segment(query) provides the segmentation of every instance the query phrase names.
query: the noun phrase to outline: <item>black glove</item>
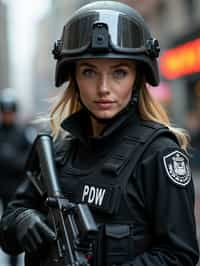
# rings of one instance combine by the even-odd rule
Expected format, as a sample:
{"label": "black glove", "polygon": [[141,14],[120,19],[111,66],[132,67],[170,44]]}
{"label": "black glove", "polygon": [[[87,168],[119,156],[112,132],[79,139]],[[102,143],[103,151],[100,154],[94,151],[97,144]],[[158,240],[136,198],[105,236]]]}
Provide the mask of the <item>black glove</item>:
{"label": "black glove", "polygon": [[52,241],[56,239],[56,235],[55,234],[52,230],[45,222],[45,216],[43,215],[39,212],[35,210],[31,209],[27,209],[16,217],[16,233],[17,239],[22,249],[30,253],[32,252],[36,252],[42,245],[48,241]]}

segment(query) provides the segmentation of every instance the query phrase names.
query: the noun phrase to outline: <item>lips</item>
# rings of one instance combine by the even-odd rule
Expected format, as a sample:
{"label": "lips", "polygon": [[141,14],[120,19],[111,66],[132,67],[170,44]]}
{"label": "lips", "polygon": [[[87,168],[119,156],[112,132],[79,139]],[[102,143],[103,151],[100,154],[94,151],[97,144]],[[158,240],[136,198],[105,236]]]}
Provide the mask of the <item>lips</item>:
{"label": "lips", "polygon": [[99,100],[95,101],[95,104],[101,109],[110,109],[114,103],[114,101],[110,100]]}
{"label": "lips", "polygon": [[114,101],[110,100],[98,100],[94,102],[98,103],[114,103]]}

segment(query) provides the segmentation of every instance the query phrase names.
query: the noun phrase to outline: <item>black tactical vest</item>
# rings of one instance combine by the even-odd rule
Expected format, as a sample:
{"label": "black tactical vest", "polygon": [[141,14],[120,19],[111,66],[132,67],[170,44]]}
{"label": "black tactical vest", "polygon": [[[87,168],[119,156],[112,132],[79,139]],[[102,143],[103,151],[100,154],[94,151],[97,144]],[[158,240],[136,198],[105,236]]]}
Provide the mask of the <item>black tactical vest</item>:
{"label": "black tactical vest", "polygon": [[135,229],[134,223],[136,214],[133,208],[130,207],[130,203],[127,197],[127,184],[129,179],[134,172],[137,163],[150,144],[158,137],[162,135],[169,135],[169,137],[176,140],[174,135],[164,126],[157,123],[141,121],[132,127],[131,126],[118,144],[111,148],[109,153],[93,168],[92,164],[90,169],[78,169],[73,167],[72,159],[74,146],[76,145],[76,140],[68,140],[63,143],[62,148],[57,153],[57,167],[65,170],[61,170],[61,183],[65,181],[68,186],[65,194],[71,202],[82,202],[86,203],[90,206],[95,219],[99,227],[99,238],[96,245],[93,265],[98,266],[109,265],[120,265],[133,259],[137,255],[142,253],[151,247],[153,241],[150,228],[145,228],[142,239],[134,239]]}

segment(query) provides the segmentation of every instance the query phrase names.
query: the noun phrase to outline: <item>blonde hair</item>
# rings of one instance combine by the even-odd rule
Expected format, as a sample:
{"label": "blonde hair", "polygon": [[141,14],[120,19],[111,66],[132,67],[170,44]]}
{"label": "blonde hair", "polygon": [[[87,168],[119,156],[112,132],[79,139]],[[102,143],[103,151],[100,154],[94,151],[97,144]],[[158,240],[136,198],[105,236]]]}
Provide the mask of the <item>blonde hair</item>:
{"label": "blonde hair", "polygon": [[58,99],[59,100],[56,100],[54,106],[53,104],[50,110],[50,124],[52,132],[53,138],[57,138],[60,133],[61,129],[60,125],[64,119],[71,115],[72,114],[79,111],[81,109],[81,105],[79,100],[79,96],[77,90],[75,89],[76,85],[74,79],[70,78],[67,86]]}
{"label": "blonde hair", "polygon": [[[138,108],[141,119],[148,121],[152,121],[160,123],[169,128],[170,131],[174,133],[178,140],[181,147],[186,150],[189,143],[189,140],[188,136],[184,130],[179,128],[173,127],[171,125],[167,113],[160,103],[153,98],[150,94],[147,88],[144,80],[143,79],[142,84],[140,91]],[[52,108],[50,112],[50,123],[52,131],[52,135],[56,138],[60,134],[61,130],[60,123],[66,118],[72,114],[80,110],[81,108],[79,97],[75,82],[71,77],[67,87],[64,91],[60,98]]]}
{"label": "blonde hair", "polygon": [[184,129],[175,127],[171,125],[169,118],[166,111],[159,102],[152,97],[147,88],[145,84],[144,83],[140,90],[139,105],[139,111],[141,119],[148,121],[153,121],[162,124],[167,127],[168,127],[171,132],[176,136],[179,142],[180,147],[186,150],[186,149],[189,144],[189,136]]}

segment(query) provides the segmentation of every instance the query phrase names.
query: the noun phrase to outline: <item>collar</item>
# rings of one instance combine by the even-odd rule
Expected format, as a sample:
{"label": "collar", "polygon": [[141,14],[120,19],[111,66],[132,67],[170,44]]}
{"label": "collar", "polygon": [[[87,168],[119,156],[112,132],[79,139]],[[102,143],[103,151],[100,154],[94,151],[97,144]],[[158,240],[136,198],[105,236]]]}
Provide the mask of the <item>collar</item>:
{"label": "collar", "polygon": [[87,135],[86,130],[87,125],[89,126],[90,122],[90,118],[88,113],[86,110],[82,109],[76,113],[73,114],[67,118],[61,123],[61,127],[72,135],[72,137],[78,138],[81,142],[102,142],[102,140],[105,140],[119,132],[120,129],[126,127],[129,123],[133,124],[134,122],[135,117],[137,116],[137,112],[134,108],[130,108],[127,112],[123,113],[124,114],[118,117],[117,115],[116,119],[112,119],[112,122],[107,124],[101,135],[95,137]]}

